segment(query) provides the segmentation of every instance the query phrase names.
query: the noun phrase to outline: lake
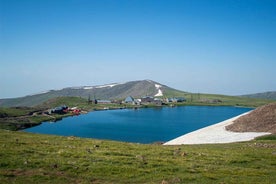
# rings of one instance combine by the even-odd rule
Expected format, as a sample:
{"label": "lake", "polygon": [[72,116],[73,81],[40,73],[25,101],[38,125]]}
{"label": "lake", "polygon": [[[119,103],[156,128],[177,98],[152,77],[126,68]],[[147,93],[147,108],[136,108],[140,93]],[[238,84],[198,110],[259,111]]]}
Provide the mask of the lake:
{"label": "lake", "polygon": [[181,106],[179,107],[143,108],[135,110],[133,109],[124,109],[101,111],[94,111],[84,115],[68,117],[54,123],[45,122],[38,126],[26,129],[23,131],[44,134],[49,134],[67,136],[73,136],[89,138],[104,139],[140,143],[165,142],[187,133],[222,121],[249,111],[253,108],[225,107],[195,106]]}

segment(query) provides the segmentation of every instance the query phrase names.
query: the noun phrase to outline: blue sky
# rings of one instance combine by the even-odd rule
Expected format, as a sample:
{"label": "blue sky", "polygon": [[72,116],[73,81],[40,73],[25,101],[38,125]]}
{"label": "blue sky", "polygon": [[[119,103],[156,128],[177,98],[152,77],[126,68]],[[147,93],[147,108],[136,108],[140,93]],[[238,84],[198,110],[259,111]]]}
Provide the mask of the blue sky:
{"label": "blue sky", "polygon": [[96,85],[118,82],[123,82],[135,80],[150,79],[184,91],[235,95],[276,90],[276,1],[272,0],[177,0],[100,0],[96,1],[90,0],[0,0],[0,98],[17,97],[51,89],[58,89],[71,86]]}

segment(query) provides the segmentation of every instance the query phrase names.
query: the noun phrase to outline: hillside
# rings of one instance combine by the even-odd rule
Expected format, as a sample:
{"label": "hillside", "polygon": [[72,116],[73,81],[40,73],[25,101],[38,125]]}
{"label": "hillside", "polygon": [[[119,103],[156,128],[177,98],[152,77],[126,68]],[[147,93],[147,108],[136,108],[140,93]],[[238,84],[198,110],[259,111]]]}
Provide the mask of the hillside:
{"label": "hillside", "polygon": [[93,183],[98,184],[120,183],[124,184],[131,183],[173,184],[188,183],[260,183],[273,183],[276,181],[275,158],[275,140],[270,140],[266,141],[260,140],[242,143],[223,144],[211,145],[193,145],[173,146],[149,145],[90,139],[85,139],[74,137],[69,137],[42,135],[19,132],[15,132],[0,130],[0,142],[1,146],[0,153],[1,157],[0,162],[0,183],[49,183],[53,184],[72,183]]}
{"label": "hillside", "polygon": [[258,108],[248,114],[237,119],[233,124],[226,127],[227,130],[238,132],[269,132],[275,134],[276,134],[276,103],[271,103],[266,105],[265,105]]}
{"label": "hillside", "polygon": [[25,97],[6,99],[0,99],[0,107],[28,106],[35,106],[47,101],[48,100],[56,97],[69,96],[81,97],[87,99],[90,97],[100,99],[122,99],[128,96],[132,96],[138,98],[149,95],[150,96],[175,95],[182,95],[186,92],[179,91],[162,84],[149,80],[142,80],[140,81],[134,81],[123,83],[118,83],[103,85],[93,86],[70,87],[59,90],[51,90],[40,94],[25,96]]}
{"label": "hillside", "polygon": [[266,92],[253,94],[241,95],[241,97],[253,98],[266,99],[272,100],[276,100],[276,91],[269,91],[271,92]]}

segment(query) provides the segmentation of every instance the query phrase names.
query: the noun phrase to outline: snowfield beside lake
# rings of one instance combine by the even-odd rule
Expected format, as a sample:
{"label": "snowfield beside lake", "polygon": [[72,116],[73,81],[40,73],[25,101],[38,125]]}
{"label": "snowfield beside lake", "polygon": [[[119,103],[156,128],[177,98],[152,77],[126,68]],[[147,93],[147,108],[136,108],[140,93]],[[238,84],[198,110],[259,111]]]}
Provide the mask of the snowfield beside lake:
{"label": "snowfield beside lake", "polygon": [[224,128],[227,126],[231,124],[237,119],[242,116],[247,114],[250,112],[248,112],[232,118],[216,124],[200,129],[184,135],[172,140],[165,143],[163,144],[166,145],[172,145],[193,144],[203,144],[224,143],[228,143],[246,141],[252,140],[256,137],[262,136],[264,135],[268,135],[271,133],[263,132],[245,132],[241,133],[228,131]]}

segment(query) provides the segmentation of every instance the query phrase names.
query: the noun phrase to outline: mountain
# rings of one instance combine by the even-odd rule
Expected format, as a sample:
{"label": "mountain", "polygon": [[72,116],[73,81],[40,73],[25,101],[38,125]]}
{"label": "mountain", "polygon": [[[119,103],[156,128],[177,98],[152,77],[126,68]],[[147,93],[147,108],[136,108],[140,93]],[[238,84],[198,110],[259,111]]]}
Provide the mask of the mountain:
{"label": "mountain", "polygon": [[269,91],[271,92],[266,92],[253,94],[241,95],[241,97],[253,98],[266,99],[272,100],[276,100],[276,91]]}
{"label": "mountain", "polygon": [[56,97],[69,96],[74,96],[81,97],[87,99],[90,97],[92,99],[96,98],[97,99],[122,99],[128,96],[132,96],[136,98],[139,98],[143,96],[181,96],[186,93],[169,87],[151,80],[142,80],[140,81],[134,81],[123,83],[116,83],[104,85],[92,86],[70,87],[59,90],[52,90],[48,91],[38,94],[25,96],[25,97],[5,99],[0,99],[0,107],[4,107],[27,106],[35,106],[47,101],[48,100]]}

